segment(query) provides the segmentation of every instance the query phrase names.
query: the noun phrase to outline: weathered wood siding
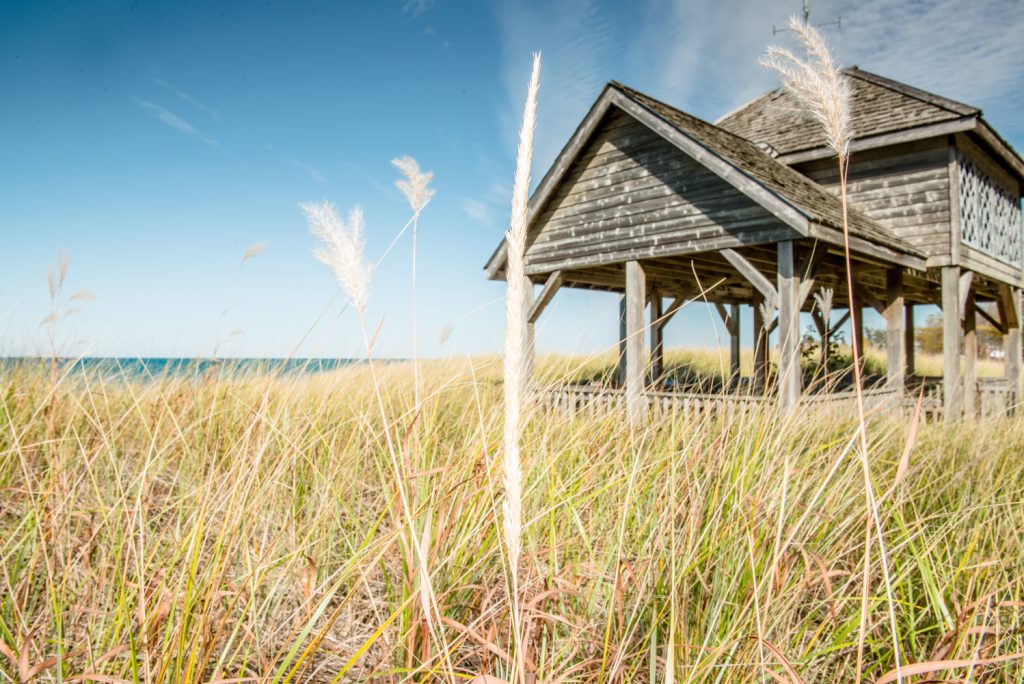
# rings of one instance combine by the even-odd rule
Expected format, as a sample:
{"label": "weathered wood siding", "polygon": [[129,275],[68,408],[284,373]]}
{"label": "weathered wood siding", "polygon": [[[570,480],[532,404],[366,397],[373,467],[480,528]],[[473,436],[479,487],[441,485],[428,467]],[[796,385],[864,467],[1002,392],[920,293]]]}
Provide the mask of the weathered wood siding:
{"label": "weathered wood siding", "polygon": [[527,252],[527,272],[534,273],[643,258],[684,254],[795,238],[798,234],[770,213],[657,134],[618,109],[611,110],[540,213],[531,228]]}
{"label": "weathered wood siding", "polygon": [[[944,138],[907,143],[890,147],[854,153],[851,158],[848,193],[851,203],[890,231],[931,258],[949,258],[952,244],[950,204],[949,146]],[[794,167],[816,182],[838,190],[838,170],[834,158],[804,163]]]}

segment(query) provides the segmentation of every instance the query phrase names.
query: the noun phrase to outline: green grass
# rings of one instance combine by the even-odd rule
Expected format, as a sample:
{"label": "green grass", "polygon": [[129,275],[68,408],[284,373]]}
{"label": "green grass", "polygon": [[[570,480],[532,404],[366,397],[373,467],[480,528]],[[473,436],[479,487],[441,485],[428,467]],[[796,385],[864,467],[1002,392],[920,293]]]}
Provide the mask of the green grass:
{"label": "green grass", "polygon": [[[412,417],[411,367],[399,363],[378,367],[387,422],[376,408],[373,384],[363,367],[316,377],[137,381],[65,378],[53,389],[46,368],[9,370],[0,383],[0,680],[19,681],[19,659],[43,682],[93,675],[96,681],[458,681],[483,672],[505,677],[508,624],[506,585],[499,547],[500,364],[495,359],[425,364],[426,406]],[[522,575],[531,667],[543,681],[659,682],[671,657],[677,682],[791,681],[788,667],[805,682],[850,682],[856,669],[866,518],[862,466],[848,445],[856,423],[805,413],[786,421],[769,414],[696,422],[665,418],[632,433],[618,416],[573,418],[534,413],[524,439],[526,529]],[[905,416],[870,418],[870,463],[888,558],[902,662],[986,658],[1024,651],[1024,422],[1014,418],[921,427],[902,486],[891,488],[909,430]],[[895,667],[877,539],[872,540],[864,663],[871,680]],[[443,624],[427,623],[421,608],[412,543],[424,548]],[[395,437],[418,540],[408,535],[383,431]],[[973,669],[970,681],[1019,681],[1024,672],[1018,660]],[[579,373],[580,361],[549,357],[541,366],[548,379]],[[964,679],[969,670],[962,668],[931,676]]]}

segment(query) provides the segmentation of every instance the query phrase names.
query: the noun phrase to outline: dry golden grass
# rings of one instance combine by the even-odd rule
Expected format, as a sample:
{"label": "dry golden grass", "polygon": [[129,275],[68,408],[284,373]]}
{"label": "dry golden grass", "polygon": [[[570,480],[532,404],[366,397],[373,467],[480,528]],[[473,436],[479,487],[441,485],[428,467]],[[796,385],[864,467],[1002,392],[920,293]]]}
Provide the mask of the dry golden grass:
{"label": "dry golden grass", "polygon": [[[319,376],[138,380],[65,377],[54,390],[45,367],[8,370],[0,383],[4,424],[0,435],[0,670],[7,679],[180,682],[259,681],[447,680],[446,643],[455,677],[506,673],[508,606],[500,554],[500,360],[425,363],[418,446],[406,439],[413,422],[412,370],[406,363],[377,366],[389,425],[382,424],[365,366]],[[848,448],[854,423],[803,415],[783,424],[773,414],[689,423],[668,418],[635,433],[616,416],[573,419],[533,414],[524,433],[523,609],[529,667],[545,681],[660,681],[670,653],[677,681],[754,681],[797,673],[803,681],[848,681],[854,671],[864,522],[861,470]],[[904,662],[989,658],[1023,651],[1024,427],[1018,418],[922,427],[901,488],[890,490],[906,439],[906,420],[878,415],[871,422],[871,463],[881,501]],[[414,516],[442,620],[439,634],[428,629],[417,593],[420,583],[383,435],[385,426],[398,441],[408,478],[405,489]],[[883,594],[869,601],[867,673],[876,678],[893,667]],[[974,668],[971,681],[1016,681],[1024,671],[1015,661]],[[567,364],[552,357],[541,363],[549,378]]]}

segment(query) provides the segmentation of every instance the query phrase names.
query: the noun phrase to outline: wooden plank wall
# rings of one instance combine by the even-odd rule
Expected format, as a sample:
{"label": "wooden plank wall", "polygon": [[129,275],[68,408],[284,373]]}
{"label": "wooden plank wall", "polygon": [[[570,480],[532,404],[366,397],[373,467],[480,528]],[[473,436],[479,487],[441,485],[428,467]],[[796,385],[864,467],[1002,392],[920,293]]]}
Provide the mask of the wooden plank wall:
{"label": "wooden plank wall", "polygon": [[[907,143],[885,148],[854,153],[851,158],[848,193],[852,204],[929,257],[949,257],[951,252],[950,195],[948,168],[948,143],[944,138]],[[838,186],[838,170],[834,158],[801,164],[794,167],[817,182],[827,186]]]}
{"label": "wooden plank wall", "polygon": [[797,234],[770,213],[630,116],[614,108],[602,123],[538,217],[531,231],[527,252],[528,272],[534,273],[642,258],[691,253],[792,238]]}

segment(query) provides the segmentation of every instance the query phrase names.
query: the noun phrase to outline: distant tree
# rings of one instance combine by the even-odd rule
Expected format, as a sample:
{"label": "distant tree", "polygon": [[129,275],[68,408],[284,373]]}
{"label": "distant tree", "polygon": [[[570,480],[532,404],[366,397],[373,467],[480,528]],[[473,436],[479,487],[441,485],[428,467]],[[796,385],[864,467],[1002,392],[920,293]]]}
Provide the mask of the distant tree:
{"label": "distant tree", "polygon": [[[923,353],[930,354],[941,354],[943,349],[943,319],[941,314],[932,314],[926,321],[925,326],[915,328],[915,333],[916,348]],[[983,358],[991,355],[993,351],[1003,349],[1002,334],[978,315],[977,324],[978,355]],[[991,312],[992,317],[996,317],[996,312]]]}
{"label": "distant tree", "polygon": [[878,348],[885,348],[887,341],[887,331],[883,328],[875,328],[865,327],[865,337],[868,345]]}

